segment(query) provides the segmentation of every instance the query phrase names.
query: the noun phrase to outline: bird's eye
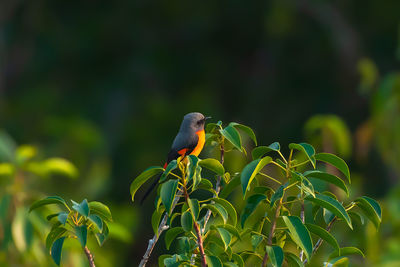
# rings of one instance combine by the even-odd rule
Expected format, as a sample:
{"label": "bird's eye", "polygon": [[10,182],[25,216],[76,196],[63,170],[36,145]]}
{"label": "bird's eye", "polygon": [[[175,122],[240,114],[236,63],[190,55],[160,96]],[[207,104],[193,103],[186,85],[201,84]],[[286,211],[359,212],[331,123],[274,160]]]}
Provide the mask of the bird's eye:
{"label": "bird's eye", "polygon": [[197,121],[197,124],[200,125],[204,122],[204,119]]}

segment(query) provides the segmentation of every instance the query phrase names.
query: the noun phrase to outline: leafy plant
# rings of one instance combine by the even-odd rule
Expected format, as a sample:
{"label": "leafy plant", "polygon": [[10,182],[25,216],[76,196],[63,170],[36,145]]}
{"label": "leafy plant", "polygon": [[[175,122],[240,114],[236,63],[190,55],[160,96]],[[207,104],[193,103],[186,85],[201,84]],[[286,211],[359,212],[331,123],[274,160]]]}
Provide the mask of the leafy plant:
{"label": "leafy plant", "polygon": [[[223,129],[222,122],[207,124],[207,144],[220,150],[220,161],[212,158],[200,159],[191,155],[171,162],[165,170],[161,167],[150,167],[137,177],[131,184],[131,194],[133,200],[138,189],[150,178],[162,173],[154,212],[152,218],[152,225],[155,233],[139,266],[145,266],[160,235],[165,231],[165,243],[168,250],[173,242],[180,243],[173,255],[162,255],[159,259],[159,266],[249,266],[253,264],[265,266],[269,263],[273,266],[281,266],[285,262],[291,266],[302,266],[309,263],[324,241],[331,247],[332,252],[324,262],[330,266],[346,265],[349,261],[347,256],[353,254],[364,256],[357,247],[340,247],[336,239],[330,232],[335,225],[339,224],[353,231],[353,219],[369,218],[378,229],[381,221],[381,208],[375,200],[365,196],[349,200],[350,192],[347,185],[351,182],[350,171],[345,161],[331,153],[316,153],[313,147],[306,143],[289,143],[288,156],[284,156],[279,143],[275,142],[268,146],[256,146],[252,151],[252,160],[237,173],[231,174],[225,170],[224,154],[235,149],[248,156],[243,144],[243,133],[257,145],[256,136],[251,128],[237,123],[231,123]],[[343,200],[328,190],[329,184],[345,192]],[[234,190],[241,190],[242,199],[229,198]],[[326,164],[336,168],[340,174],[327,172]]]}
{"label": "leafy plant", "polygon": [[89,202],[85,199],[80,203],[71,200],[72,206],[69,206],[65,200],[58,196],[50,196],[35,202],[30,206],[30,211],[43,206],[52,204],[56,204],[62,207],[64,211],[58,212],[47,216],[47,220],[52,223],[51,231],[48,234],[46,240],[46,247],[54,261],[58,265],[60,265],[62,248],[66,238],[70,238],[77,239],[80,243],[88,259],[91,267],[95,266],[93,255],[87,246],[87,240],[89,235],[94,235],[99,245],[102,246],[107,238],[109,232],[107,222],[113,221],[112,220],[111,212],[107,206],[97,201]]}

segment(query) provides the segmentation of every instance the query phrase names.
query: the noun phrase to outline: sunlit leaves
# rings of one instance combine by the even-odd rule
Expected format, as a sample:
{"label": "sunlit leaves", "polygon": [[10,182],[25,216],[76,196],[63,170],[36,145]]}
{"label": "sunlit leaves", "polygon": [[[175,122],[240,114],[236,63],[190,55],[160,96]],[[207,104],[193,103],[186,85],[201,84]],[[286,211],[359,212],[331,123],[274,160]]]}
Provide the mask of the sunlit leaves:
{"label": "sunlit leaves", "polygon": [[174,201],[179,181],[177,179],[173,179],[168,181],[163,184],[160,191],[160,195],[162,202],[165,207],[168,214],[171,214],[171,209],[173,202]]}
{"label": "sunlit leaves", "polygon": [[339,251],[334,251],[331,255],[330,253],[329,259],[332,259],[339,256],[360,255],[358,256],[365,257],[364,253],[359,249],[355,247],[343,247],[339,249],[341,250]]}
{"label": "sunlit leaves", "polygon": [[257,144],[257,142],[256,137],[253,130],[249,127],[238,123],[232,122],[229,125],[239,129],[240,130],[246,133],[253,141],[256,146]]}
{"label": "sunlit leaves", "polygon": [[379,228],[382,219],[382,215],[381,208],[378,202],[369,197],[363,196],[364,197],[356,198],[355,202],[359,208],[363,211],[367,218],[372,221],[377,229]]}
{"label": "sunlit leaves", "polygon": [[304,143],[295,144],[297,143],[292,143],[288,145],[290,149],[294,149],[299,151],[305,154],[307,158],[310,162],[312,164],[313,168],[315,168],[316,162],[314,155],[315,155],[315,150],[310,144]]}
{"label": "sunlit leaves", "polygon": [[252,152],[252,156],[253,160],[260,158],[267,153],[271,151],[280,151],[280,144],[277,142],[275,142],[268,146],[259,146],[254,148]]}
{"label": "sunlit leaves", "polygon": [[305,254],[308,260],[309,259],[310,259],[312,253],[313,245],[312,247],[312,242],[310,234],[305,226],[304,226],[299,217],[293,216],[282,216],[283,219],[285,223],[289,230],[289,233],[292,239],[297,245],[301,247]]}
{"label": "sunlit leaves", "polygon": [[154,167],[150,167],[141,173],[139,176],[135,178],[131,184],[130,188],[130,192],[132,197],[132,201],[134,201],[134,198],[135,194],[140,187],[149,179],[154,176],[158,174],[165,169],[162,168],[157,166],[152,166]]}
{"label": "sunlit leaves", "polygon": [[199,164],[200,166],[210,170],[217,174],[221,176],[224,175],[225,170],[224,169],[223,165],[217,160],[216,159],[208,158],[209,159],[204,159],[199,162]]}
{"label": "sunlit leaves", "polygon": [[272,161],[272,158],[267,156],[261,159],[253,160],[252,162],[245,166],[241,174],[241,178],[240,178],[242,187],[243,195],[244,199],[251,183],[255,177],[264,167],[266,165]]}
{"label": "sunlit leaves", "polygon": [[266,246],[266,250],[269,257],[271,263],[273,267],[281,267],[283,262],[284,256],[282,248],[278,246]]}
{"label": "sunlit leaves", "polygon": [[349,183],[351,183],[350,174],[350,172],[346,162],[337,156],[333,154],[327,153],[319,153],[315,155],[316,160],[328,163],[332,165],[342,172],[347,178]]}
{"label": "sunlit leaves", "polygon": [[304,266],[302,261],[297,256],[290,252],[285,252],[284,254],[287,261],[290,267],[302,267]]}
{"label": "sunlit leaves", "polygon": [[232,237],[229,231],[223,228],[217,228],[218,233],[220,234],[221,240],[222,240],[224,244],[225,250],[227,249],[231,242]]}
{"label": "sunlit leaves", "polygon": [[65,200],[58,196],[50,196],[43,199],[37,201],[32,204],[29,211],[31,211],[42,206],[52,204],[57,204],[66,205]]}
{"label": "sunlit leaves", "polygon": [[324,240],[334,248],[336,250],[340,250],[339,245],[337,241],[328,231],[321,227],[317,225],[313,224],[306,224],[307,229],[312,233],[318,236]]}
{"label": "sunlit leaves", "polygon": [[181,224],[184,231],[188,232],[192,230],[193,228],[193,218],[189,210],[183,213],[181,217]]}
{"label": "sunlit leaves", "polygon": [[163,173],[162,174],[160,178],[160,182],[163,182],[167,177],[170,173],[178,167],[177,164],[177,160],[172,160],[167,166]]}
{"label": "sunlit leaves", "polygon": [[228,201],[222,198],[214,198],[211,200],[220,205],[225,209],[229,216],[229,222],[234,226],[236,226],[237,220],[237,214],[235,209],[232,204]]}
{"label": "sunlit leaves", "polygon": [[93,201],[88,203],[90,211],[90,214],[96,214],[100,216],[103,220],[108,221],[112,221],[112,216],[110,210],[107,206],[100,202],[96,201]]}
{"label": "sunlit leaves", "polygon": [[272,207],[276,201],[282,198],[284,189],[286,187],[283,185],[281,185],[275,193],[271,196],[270,205]]}
{"label": "sunlit leaves", "polygon": [[338,217],[344,220],[348,225],[352,230],[352,225],[351,220],[347,212],[340,202],[339,202],[335,199],[329,196],[321,194],[319,194],[314,197],[310,196],[306,197],[306,200],[310,201],[330,211]]}
{"label": "sunlit leaves", "polygon": [[238,132],[232,125],[229,125],[223,129],[220,130],[221,135],[225,137],[234,147],[240,151],[243,151],[242,143],[241,138]]}
{"label": "sunlit leaves", "polygon": [[311,170],[313,171],[308,171],[304,173],[304,176],[311,178],[322,180],[335,185],[340,188],[346,192],[347,196],[349,195],[349,191],[346,185],[343,181],[343,180],[336,176],[335,175],[320,171],[316,170]]}

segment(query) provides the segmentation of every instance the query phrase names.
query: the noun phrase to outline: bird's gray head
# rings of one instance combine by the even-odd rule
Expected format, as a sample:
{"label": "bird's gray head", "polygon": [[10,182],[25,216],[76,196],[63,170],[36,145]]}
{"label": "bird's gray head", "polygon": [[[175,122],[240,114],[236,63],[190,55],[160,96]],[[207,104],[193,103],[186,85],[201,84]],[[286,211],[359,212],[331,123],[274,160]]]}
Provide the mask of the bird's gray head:
{"label": "bird's gray head", "polygon": [[202,114],[197,112],[191,112],[193,113],[189,113],[184,116],[182,123],[180,127],[180,131],[192,131],[196,132],[204,129],[205,121],[210,117],[206,117]]}

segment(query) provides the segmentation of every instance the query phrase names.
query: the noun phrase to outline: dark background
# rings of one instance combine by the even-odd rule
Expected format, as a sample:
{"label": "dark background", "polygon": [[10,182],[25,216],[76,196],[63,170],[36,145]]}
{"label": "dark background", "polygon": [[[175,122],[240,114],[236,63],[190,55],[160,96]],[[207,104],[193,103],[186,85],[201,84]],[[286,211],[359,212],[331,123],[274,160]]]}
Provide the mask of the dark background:
{"label": "dark background", "polygon": [[[162,164],[184,114],[193,111],[198,111],[224,122],[237,121],[254,128],[260,143],[266,145],[278,140],[284,148],[291,142],[307,141],[303,126],[314,114],[335,114],[345,122],[351,133],[352,153],[347,159],[352,170],[360,176],[357,192],[364,192],[382,200],[390,194],[390,187],[397,184],[400,143],[399,124],[399,82],[381,94],[384,81],[399,69],[400,43],[400,1],[311,1],[305,0],[184,2],[180,1],[31,1],[1,0],[0,5],[0,126],[20,144],[36,144],[44,155],[65,157],[76,164],[81,174],[78,180],[49,180],[39,186],[45,194],[58,194],[70,198],[98,199],[111,205],[112,210],[130,238],[120,241],[111,241],[109,262],[98,266],[136,266],[144,252],[152,232],[150,225],[152,199],[143,207],[131,202],[128,188],[133,178],[149,166]],[[367,143],[358,142],[364,126],[367,127]]]}

